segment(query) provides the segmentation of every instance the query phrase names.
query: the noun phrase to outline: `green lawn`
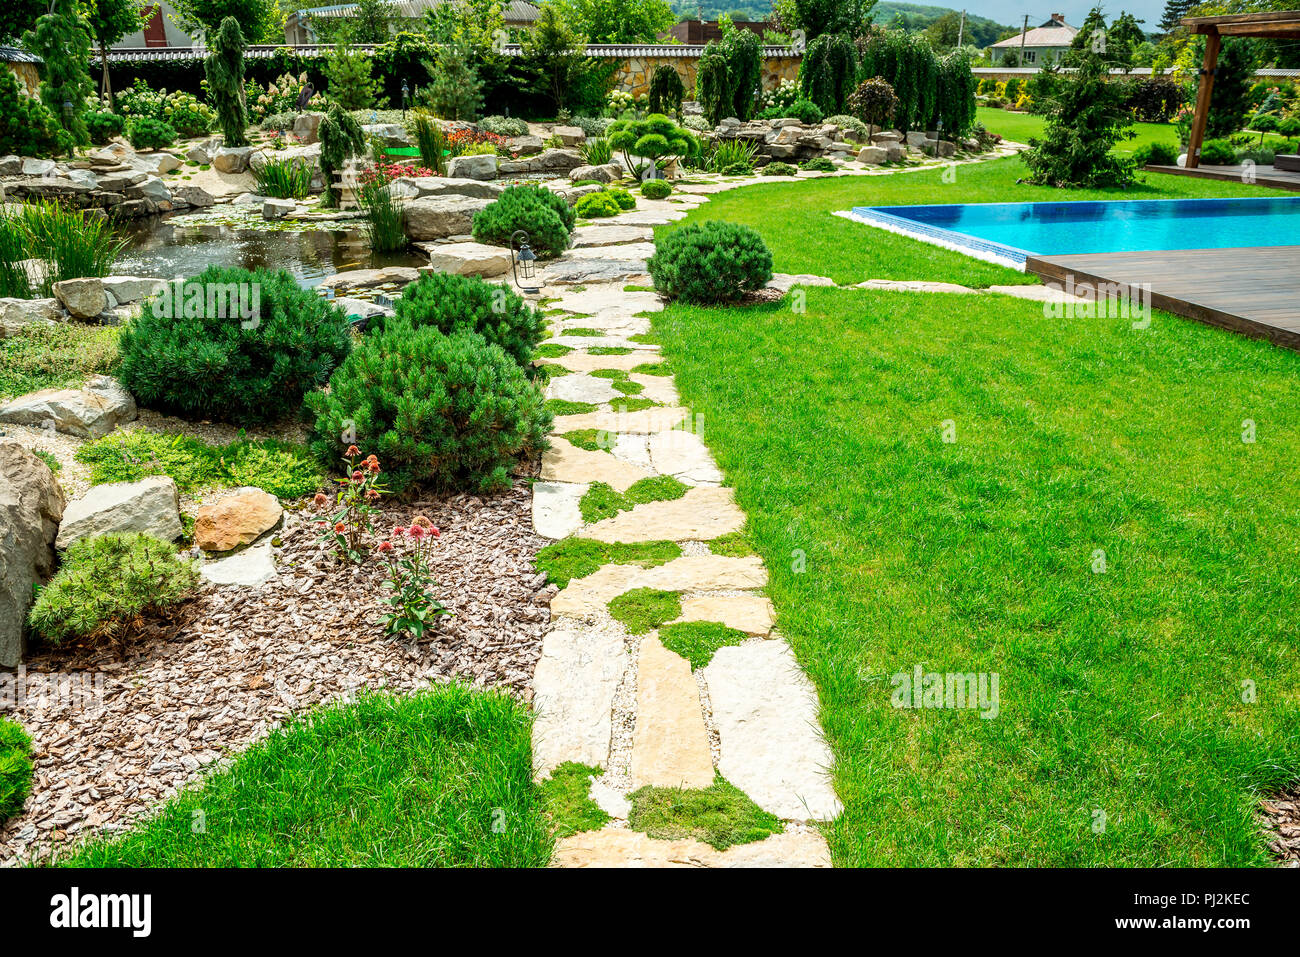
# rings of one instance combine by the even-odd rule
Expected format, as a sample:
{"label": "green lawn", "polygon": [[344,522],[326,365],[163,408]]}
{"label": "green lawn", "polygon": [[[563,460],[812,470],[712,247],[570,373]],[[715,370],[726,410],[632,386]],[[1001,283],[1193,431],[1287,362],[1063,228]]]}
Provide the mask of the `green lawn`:
{"label": "green lawn", "polygon": [[[1295,609],[1300,606],[1300,500],[1293,489],[1300,442],[1300,355],[1157,312],[1150,329],[1134,330],[1126,319],[1045,319],[1040,305],[999,296],[962,297],[811,288],[804,315],[783,304],[729,310],[671,306],[653,319],[684,399],[709,423],[705,438],[736,491],[768,568],[779,625],[818,688],[844,814],[826,829],[837,865],[1262,865],[1269,860],[1253,814],[1256,797],[1300,776],[1300,672],[1295,665]],[[971,710],[904,710],[891,707],[891,676],[920,665],[928,672],[998,673],[1001,713],[987,721]],[[1256,422],[1257,442],[1242,442],[1245,419]],[[955,444],[940,439],[947,420],[955,424]],[[1253,682],[1257,698],[1243,702],[1243,682]]]}
{"label": "green lawn", "polygon": [[75,867],[326,867],[342,866],[477,867],[545,866],[553,844],[531,773],[530,715],[525,707],[503,694],[451,685],[404,697],[368,693],[353,704],[328,707],[297,720],[239,756],[231,768],[208,777],[202,789],[192,787],[166,803],[158,815],[117,841],[98,841],[63,863]]}
{"label": "green lawn", "polygon": [[1037,282],[1032,276],[832,215],[855,206],[1038,201],[1075,201],[1120,198],[1139,199],[1199,198],[1221,196],[1277,195],[1265,187],[1148,173],[1142,175],[1143,182],[1127,190],[1065,190],[1016,183],[1027,172],[1018,157],[950,168],[951,182],[945,182],[941,170],[896,173],[890,176],[825,178],[795,183],[760,184],[718,194],[679,222],[656,230],[656,236],[689,223],[719,218],[756,227],[772,250],[777,272],[822,274],[844,285],[872,279],[945,281],[975,286]]}

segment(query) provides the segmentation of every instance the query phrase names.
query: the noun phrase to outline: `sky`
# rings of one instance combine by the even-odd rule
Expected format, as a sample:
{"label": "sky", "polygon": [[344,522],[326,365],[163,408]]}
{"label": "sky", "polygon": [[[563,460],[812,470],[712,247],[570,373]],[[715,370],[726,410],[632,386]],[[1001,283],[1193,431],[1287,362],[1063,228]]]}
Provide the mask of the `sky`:
{"label": "sky", "polygon": [[[1034,0],[1033,4],[1022,0],[976,0],[965,7],[968,13],[986,17],[1000,23],[1018,26],[1022,24],[1024,15],[1029,14],[1031,28],[1046,22],[1052,13],[1063,13],[1067,22],[1075,26],[1080,26],[1094,3],[1083,0]],[[1122,12],[1130,12],[1140,20],[1144,20],[1143,29],[1149,32],[1156,29],[1165,5],[1164,0],[1110,0],[1101,4],[1108,21]],[[961,10],[962,0],[950,0],[936,5],[948,6]]]}

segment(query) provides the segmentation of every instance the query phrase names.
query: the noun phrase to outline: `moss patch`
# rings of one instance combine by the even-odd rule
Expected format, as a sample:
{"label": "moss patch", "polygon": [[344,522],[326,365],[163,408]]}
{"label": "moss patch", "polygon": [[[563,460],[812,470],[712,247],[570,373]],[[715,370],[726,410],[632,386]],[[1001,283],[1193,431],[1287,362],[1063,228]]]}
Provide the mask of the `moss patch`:
{"label": "moss patch", "polygon": [[672,476],[656,476],[639,480],[629,487],[626,492],[619,493],[606,483],[598,482],[592,484],[579,503],[580,511],[584,522],[590,523],[613,517],[623,510],[629,510],[637,505],[655,501],[669,501],[678,499],[685,495],[688,487]]}
{"label": "moss patch", "polygon": [[539,785],[543,808],[550,820],[556,838],[562,838],[579,832],[599,829],[611,819],[589,796],[590,778],[604,774],[603,769],[572,762],[566,762],[556,768],[548,779]]}
{"label": "moss patch", "polygon": [[546,573],[550,581],[563,589],[572,580],[590,575],[606,564],[631,564],[646,568],[662,565],[681,556],[681,546],[674,542],[662,541],[639,543],[609,543],[580,538],[568,538],[544,547],[538,551],[534,562],[538,570]]}
{"label": "moss patch", "polygon": [[596,406],[592,403],[555,399],[549,399],[545,404],[545,408],[554,415],[559,416],[588,413],[596,411]]}
{"label": "moss patch", "polygon": [[647,588],[638,588],[618,596],[609,602],[608,606],[611,617],[625,625],[632,634],[644,634],[681,616],[680,592],[658,590]]}
{"label": "moss patch", "polygon": [[573,327],[565,329],[558,330],[558,335],[576,337],[604,337],[609,333],[605,330],[602,330],[589,327]]}
{"label": "moss patch", "polygon": [[[612,447],[612,437],[611,433],[595,429],[581,429],[564,433],[560,436],[576,447],[589,451],[605,451]],[[602,435],[606,439],[602,445]]]}
{"label": "moss patch", "polygon": [[559,344],[550,343],[538,345],[533,352],[537,357],[552,358],[556,358],[564,356],[573,351],[572,347]]}
{"label": "moss patch", "polygon": [[666,625],[661,630],[659,636],[664,647],[678,654],[690,662],[693,670],[703,667],[708,664],[716,650],[721,647],[739,645],[748,639],[747,634],[717,622],[705,621],[692,621]]}
{"label": "moss patch", "polygon": [[615,411],[624,412],[632,412],[654,407],[661,407],[662,403],[656,402],[648,398],[641,396],[634,396],[624,399],[616,399],[613,404]]}
{"label": "moss patch", "polygon": [[629,815],[629,827],[658,839],[692,838],[722,851],[731,846],[761,840],[782,830],[780,821],[754,804],[744,793],[718,775],[713,785],[705,789],[690,789],[643,787],[630,795],[632,809]]}
{"label": "moss patch", "polygon": [[713,554],[728,557],[746,557],[756,555],[756,550],[745,531],[735,531],[711,540],[708,544]]}

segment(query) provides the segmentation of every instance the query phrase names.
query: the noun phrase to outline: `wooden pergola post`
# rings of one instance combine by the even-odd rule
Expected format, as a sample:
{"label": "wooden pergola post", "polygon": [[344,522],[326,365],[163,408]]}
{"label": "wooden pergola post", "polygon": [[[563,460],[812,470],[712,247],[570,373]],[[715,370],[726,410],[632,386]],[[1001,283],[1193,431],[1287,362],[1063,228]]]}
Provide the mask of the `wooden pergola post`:
{"label": "wooden pergola post", "polygon": [[1206,45],[1203,66],[1200,72],[1198,92],[1193,121],[1189,137],[1185,168],[1195,168],[1199,166],[1201,148],[1207,123],[1217,61],[1221,48],[1221,37],[1218,31],[1206,33]]}

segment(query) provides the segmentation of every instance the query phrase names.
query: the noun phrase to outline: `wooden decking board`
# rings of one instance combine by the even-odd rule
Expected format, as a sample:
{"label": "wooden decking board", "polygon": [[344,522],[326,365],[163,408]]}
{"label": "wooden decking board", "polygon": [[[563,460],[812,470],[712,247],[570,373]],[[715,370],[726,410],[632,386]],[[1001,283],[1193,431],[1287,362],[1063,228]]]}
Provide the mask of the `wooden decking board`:
{"label": "wooden decking board", "polygon": [[[1242,182],[1243,167],[1239,165],[1229,166],[1202,166],[1191,169],[1176,166],[1156,165],[1146,165],[1144,170],[1167,174],[1231,181]],[[1251,170],[1252,181],[1254,185],[1290,190],[1300,190],[1300,172],[1277,170],[1273,165],[1256,165]]]}
{"label": "wooden decking board", "polygon": [[1288,348],[1300,349],[1300,246],[1108,253],[1029,257],[1025,269],[1051,282],[1065,283],[1072,274],[1076,284],[1118,283],[1127,286],[1150,285],[1153,307],[1254,337],[1262,337]]}

